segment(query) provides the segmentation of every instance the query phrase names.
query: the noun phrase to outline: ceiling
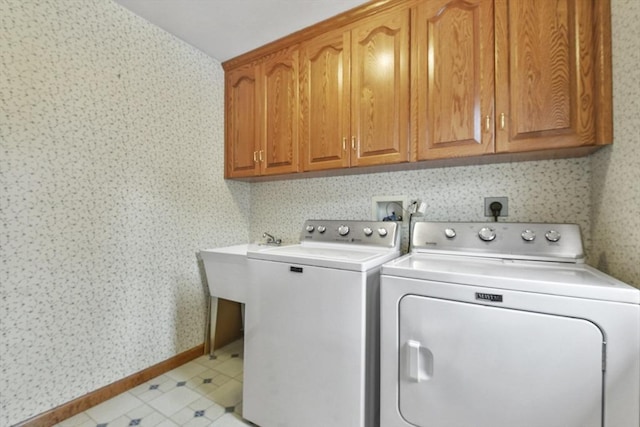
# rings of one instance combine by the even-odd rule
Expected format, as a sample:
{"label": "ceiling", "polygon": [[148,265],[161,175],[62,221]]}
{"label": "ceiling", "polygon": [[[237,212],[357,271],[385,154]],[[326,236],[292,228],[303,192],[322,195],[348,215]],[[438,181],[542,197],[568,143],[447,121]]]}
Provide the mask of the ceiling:
{"label": "ceiling", "polygon": [[163,29],[222,62],[301,29],[367,2],[366,0],[113,0],[116,2]]}

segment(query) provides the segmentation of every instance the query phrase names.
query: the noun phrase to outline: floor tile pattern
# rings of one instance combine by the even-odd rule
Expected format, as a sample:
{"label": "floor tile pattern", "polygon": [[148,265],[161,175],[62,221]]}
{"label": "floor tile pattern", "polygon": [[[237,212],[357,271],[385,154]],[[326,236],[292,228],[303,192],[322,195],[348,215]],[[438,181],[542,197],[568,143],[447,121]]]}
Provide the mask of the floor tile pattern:
{"label": "floor tile pattern", "polygon": [[196,427],[232,427],[255,426],[242,418],[243,343],[239,340],[215,352],[215,356],[204,355],[193,361],[189,362],[58,424],[57,427],[109,427],[150,426],[173,427],[177,426]]}

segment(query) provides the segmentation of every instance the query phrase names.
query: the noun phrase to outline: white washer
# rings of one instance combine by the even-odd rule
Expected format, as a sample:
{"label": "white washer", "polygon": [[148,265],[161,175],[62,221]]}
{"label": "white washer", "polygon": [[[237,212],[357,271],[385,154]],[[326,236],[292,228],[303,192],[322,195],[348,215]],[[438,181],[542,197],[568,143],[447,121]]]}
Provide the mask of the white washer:
{"label": "white washer", "polygon": [[381,426],[480,427],[639,427],[640,421],[640,291],[584,264],[582,246],[578,226],[565,224],[465,223],[422,223],[415,223],[412,253],[383,265],[381,283]]}
{"label": "white washer", "polygon": [[310,220],[305,222],[300,244],[248,253],[250,268],[255,284],[246,309],[243,397],[243,417],[263,427],[285,427],[370,426],[378,424],[379,382],[379,271],[382,264],[399,256],[399,225],[391,222]]}

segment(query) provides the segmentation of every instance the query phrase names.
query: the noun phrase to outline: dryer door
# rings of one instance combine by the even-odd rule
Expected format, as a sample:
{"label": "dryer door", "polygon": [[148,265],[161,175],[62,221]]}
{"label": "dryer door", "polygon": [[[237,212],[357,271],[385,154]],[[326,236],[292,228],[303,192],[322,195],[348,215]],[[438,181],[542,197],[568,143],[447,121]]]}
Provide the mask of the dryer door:
{"label": "dryer door", "polygon": [[491,427],[599,427],[602,419],[603,335],[599,328],[587,320],[411,295],[401,298],[399,310],[399,410],[406,421],[417,426],[434,427],[457,426]]}

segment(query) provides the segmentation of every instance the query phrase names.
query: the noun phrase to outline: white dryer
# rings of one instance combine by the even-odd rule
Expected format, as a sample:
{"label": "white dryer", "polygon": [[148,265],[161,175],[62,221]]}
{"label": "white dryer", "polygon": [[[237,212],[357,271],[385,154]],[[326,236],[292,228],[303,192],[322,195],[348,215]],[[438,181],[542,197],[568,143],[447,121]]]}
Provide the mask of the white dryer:
{"label": "white dryer", "polygon": [[305,222],[299,244],[248,252],[250,272],[253,278],[253,290],[248,299],[246,311],[243,395],[243,417],[263,427],[368,427],[378,425],[379,389],[379,295],[380,265],[399,256],[400,233],[397,222],[310,220]]}
{"label": "white dryer", "polygon": [[566,224],[466,223],[415,223],[412,253],[383,265],[381,283],[381,426],[466,427],[638,427],[640,423],[640,291],[584,264],[579,226]]}

